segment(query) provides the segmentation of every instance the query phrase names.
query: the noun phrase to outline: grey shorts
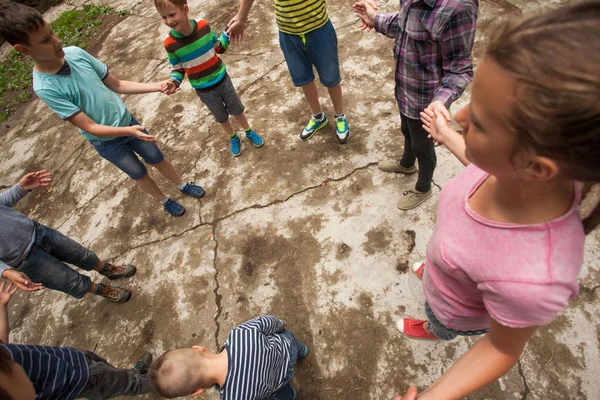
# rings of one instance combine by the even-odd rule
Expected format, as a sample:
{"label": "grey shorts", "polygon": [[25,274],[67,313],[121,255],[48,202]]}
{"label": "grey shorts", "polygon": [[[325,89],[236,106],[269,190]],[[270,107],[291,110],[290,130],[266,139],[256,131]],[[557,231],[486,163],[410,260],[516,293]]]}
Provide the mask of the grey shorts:
{"label": "grey shorts", "polygon": [[208,91],[201,91],[197,89],[196,92],[200,99],[209,109],[217,122],[222,123],[226,122],[230,115],[239,115],[243,113],[245,108],[236,92],[236,91],[230,78],[227,74],[222,82],[221,82],[214,88]]}

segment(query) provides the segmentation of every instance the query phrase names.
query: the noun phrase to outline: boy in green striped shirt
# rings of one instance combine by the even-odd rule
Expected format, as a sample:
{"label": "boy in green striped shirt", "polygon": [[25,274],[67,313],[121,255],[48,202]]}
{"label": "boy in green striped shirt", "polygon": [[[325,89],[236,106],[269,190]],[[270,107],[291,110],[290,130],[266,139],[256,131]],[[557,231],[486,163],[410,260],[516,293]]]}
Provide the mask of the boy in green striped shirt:
{"label": "boy in green striped shirt", "polygon": [[229,39],[224,32],[219,39],[206,20],[201,19],[197,21],[188,19],[189,8],[186,0],[155,0],[155,5],[165,24],[172,30],[164,40],[164,44],[172,70],[171,80],[166,83],[166,93],[171,94],[178,90],[186,73],[190,83],[200,98],[230,137],[231,149],[232,154],[237,157],[241,154],[241,142],[229,120],[229,116],[233,115],[245,131],[245,135],[255,147],[263,147],[264,141],[257,133],[252,130],[244,113],[244,108],[227,73],[225,65],[217,55],[225,52],[229,44]]}
{"label": "boy in green striped shirt", "polygon": [[[279,31],[279,41],[293,82],[296,87],[301,87],[312,111],[312,115],[308,123],[300,135],[300,139],[305,141],[310,139],[319,130],[326,126],[328,121],[321,109],[316,86],[314,80],[313,65],[316,69],[321,83],[328,89],[335,111],[335,126],[338,140],[342,143],[346,143],[350,137],[350,132],[347,119],[344,113],[338,54],[338,46],[336,33],[327,13],[325,0],[273,0],[275,15]],[[229,23],[227,33],[234,43],[238,43],[242,38],[247,17],[254,0],[242,0],[238,13]]]}

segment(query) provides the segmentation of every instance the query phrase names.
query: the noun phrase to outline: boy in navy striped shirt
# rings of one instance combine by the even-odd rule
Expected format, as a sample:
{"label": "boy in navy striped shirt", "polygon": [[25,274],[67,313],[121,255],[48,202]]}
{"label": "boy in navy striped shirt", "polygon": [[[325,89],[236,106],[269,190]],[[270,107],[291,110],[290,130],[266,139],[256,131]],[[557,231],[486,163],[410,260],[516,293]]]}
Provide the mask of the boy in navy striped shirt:
{"label": "boy in navy striped shirt", "polygon": [[289,331],[285,330],[285,322],[270,315],[263,315],[238,326],[231,331],[220,353],[215,354],[200,346],[195,346],[190,349],[179,349],[166,352],[153,364],[150,373],[150,378],[155,390],[161,395],[167,398],[201,394],[207,389],[214,386],[219,391],[221,400],[291,400],[296,398],[297,392],[290,384],[293,374],[293,367],[297,360],[305,358],[309,349],[303,344]]}
{"label": "boy in navy striped shirt", "polygon": [[150,353],[144,354],[132,369],[119,369],[112,366],[107,361],[90,351],[83,351],[68,347],[56,347],[15,344],[9,344],[8,302],[17,289],[12,283],[7,285],[3,281],[0,285],[0,400],[14,400],[70,400],[78,398],[99,399],[107,399],[119,396],[131,396],[151,392],[152,388],[147,371],[153,358]]}

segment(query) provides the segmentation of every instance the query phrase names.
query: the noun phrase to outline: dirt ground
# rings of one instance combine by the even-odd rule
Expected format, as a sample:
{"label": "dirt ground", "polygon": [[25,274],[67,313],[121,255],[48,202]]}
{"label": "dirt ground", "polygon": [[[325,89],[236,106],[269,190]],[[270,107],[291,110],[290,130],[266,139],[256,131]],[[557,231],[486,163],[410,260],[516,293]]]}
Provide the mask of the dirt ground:
{"label": "dirt ground", "polygon": [[[434,197],[416,210],[401,212],[394,205],[403,191],[413,187],[416,177],[381,173],[375,165],[380,158],[401,152],[402,140],[394,97],[392,40],[371,32],[362,32],[351,8],[353,0],[329,0],[328,10],[337,32],[347,114],[353,135],[348,145],[339,145],[331,126],[307,143],[297,137],[309,114],[301,92],[292,86],[279,45],[271,1],[256,1],[243,44],[233,47],[222,57],[246,107],[251,124],[266,139],[266,146],[256,150],[245,141],[242,156],[233,159],[223,132],[186,82],[180,92],[170,97],[157,94],[124,96],[125,104],[150,132],[159,136],[159,146],[188,180],[204,185],[208,194],[200,201],[183,196],[153,170],[160,187],[188,208],[184,218],[171,218],[114,166],[104,161],[70,124],[61,121],[37,99],[1,127],[0,186],[9,186],[27,171],[45,168],[55,173],[52,188],[26,197],[17,209],[79,241],[110,261],[134,263],[138,268],[136,276],[118,283],[133,290],[133,298],[122,306],[89,296],[79,301],[51,291],[15,295],[10,314],[13,342],[77,347],[96,351],[117,366],[130,367],[144,350],[157,356],[167,349],[200,344],[216,351],[223,343],[232,327],[264,312],[278,315],[311,349],[309,357],[296,366],[294,382],[301,399],[390,399],[413,383],[422,388],[430,384],[475,342],[465,337],[449,342],[414,341],[401,336],[394,324],[402,316],[424,317],[422,287],[407,266],[424,258],[426,244],[434,226],[438,190],[462,168],[445,148],[439,148]],[[530,342],[520,362],[503,379],[468,397],[472,399],[600,399],[600,340],[598,299],[600,232],[587,237],[585,263],[580,274],[581,295],[550,325],[541,329]],[[138,81],[164,80],[170,72],[161,41],[167,31],[155,12],[152,0],[105,0],[109,4],[130,13],[109,31],[95,50],[116,77]],[[556,7],[565,1],[481,1],[474,57],[477,65],[494,23],[519,12],[526,14]],[[191,16],[206,18],[218,33],[236,12],[238,1],[190,0]],[[48,19],[84,3],[74,0],[48,10]],[[331,116],[334,111],[324,89],[320,93],[325,112]],[[382,12],[396,12],[399,3],[391,1],[380,6]],[[455,112],[469,101],[469,90],[451,109]],[[214,390],[199,398],[218,399]]]}

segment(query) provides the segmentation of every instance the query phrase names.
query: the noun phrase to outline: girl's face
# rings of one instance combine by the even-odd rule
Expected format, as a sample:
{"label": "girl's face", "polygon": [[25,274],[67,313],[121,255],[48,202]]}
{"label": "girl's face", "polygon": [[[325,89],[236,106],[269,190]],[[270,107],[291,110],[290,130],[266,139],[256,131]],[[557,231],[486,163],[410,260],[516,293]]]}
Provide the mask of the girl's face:
{"label": "girl's face", "polygon": [[483,170],[495,176],[515,177],[517,173],[514,163],[516,155],[515,151],[517,143],[515,135],[508,127],[507,121],[509,121],[516,81],[490,58],[484,58],[477,70],[473,83],[471,103],[457,113],[456,120],[463,129],[466,146],[465,156],[474,164]]}

